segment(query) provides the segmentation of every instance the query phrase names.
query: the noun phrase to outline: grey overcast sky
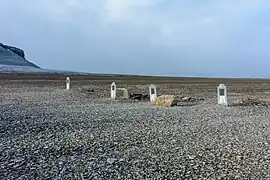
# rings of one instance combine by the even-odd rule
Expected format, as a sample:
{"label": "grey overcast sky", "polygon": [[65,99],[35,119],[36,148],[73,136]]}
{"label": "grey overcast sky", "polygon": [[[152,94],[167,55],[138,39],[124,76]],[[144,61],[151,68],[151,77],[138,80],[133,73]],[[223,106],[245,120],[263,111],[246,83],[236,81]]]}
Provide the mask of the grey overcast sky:
{"label": "grey overcast sky", "polygon": [[0,42],[21,48],[25,51],[27,59],[44,68],[99,73],[117,73],[154,75],[232,77],[270,77],[270,0],[226,0],[222,1],[212,0],[199,1],[195,0],[0,0]]}

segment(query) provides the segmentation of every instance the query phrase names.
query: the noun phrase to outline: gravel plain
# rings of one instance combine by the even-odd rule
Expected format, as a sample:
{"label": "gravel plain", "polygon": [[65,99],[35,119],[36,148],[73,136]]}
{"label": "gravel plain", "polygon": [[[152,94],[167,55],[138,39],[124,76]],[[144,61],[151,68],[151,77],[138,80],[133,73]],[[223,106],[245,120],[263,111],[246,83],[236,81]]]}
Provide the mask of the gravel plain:
{"label": "gravel plain", "polygon": [[[207,98],[206,100],[193,106],[186,106],[165,108],[155,107],[148,102],[119,102],[108,99],[109,95],[108,86],[93,86],[94,92],[86,94],[78,87],[73,87],[69,92],[62,87],[41,87],[28,84],[21,86],[2,84],[0,92],[0,179],[152,179],[270,179],[270,116],[268,107],[255,106],[239,107],[224,107],[216,105],[215,91],[211,92],[207,90],[192,92],[189,86],[185,86],[185,91],[177,87],[173,88],[166,85],[157,86],[159,92],[186,94]],[[231,93],[229,101],[233,101],[244,94]],[[267,99],[268,94],[260,93],[260,98]],[[137,85],[133,87],[144,89]]]}

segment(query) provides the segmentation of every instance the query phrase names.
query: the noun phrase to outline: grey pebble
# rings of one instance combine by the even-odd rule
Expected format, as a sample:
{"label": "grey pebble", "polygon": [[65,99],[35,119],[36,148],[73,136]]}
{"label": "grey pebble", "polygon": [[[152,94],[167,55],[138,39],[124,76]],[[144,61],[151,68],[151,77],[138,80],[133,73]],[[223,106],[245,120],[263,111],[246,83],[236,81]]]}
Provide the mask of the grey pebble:
{"label": "grey pebble", "polygon": [[118,159],[112,158],[108,158],[107,161],[108,164],[112,164]]}
{"label": "grey pebble", "polygon": [[73,89],[66,91],[58,87],[37,87],[11,88],[3,86],[1,90],[0,115],[0,176],[5,179],[70,179],[185,179],[266,179],[270,177],[270,171],[269,166],[270,158],[269,154],[270,150],[268,139],[270,135],[270,116],[268,108],[256,106],[238,107],[218,107],[214,97],[209,95],[205,102],[197,105],[166,108],[153,107],[149,102],[126,102],[112,101],[108,99],[108,88],[101,87],[89,95],[79,93],[79,89]]}

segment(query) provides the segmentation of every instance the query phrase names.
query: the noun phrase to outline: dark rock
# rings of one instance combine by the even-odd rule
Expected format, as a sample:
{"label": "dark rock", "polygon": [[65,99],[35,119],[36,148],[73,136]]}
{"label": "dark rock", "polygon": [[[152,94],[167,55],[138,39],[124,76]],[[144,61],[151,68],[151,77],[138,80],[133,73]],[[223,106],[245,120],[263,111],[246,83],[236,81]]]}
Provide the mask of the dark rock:
{"label": "dark rock", "polygon": [[82,89],[83,94],[84,93],[88,93],[86,94],[90,93],[94,93],[96,91],[93,89]]}
{"label": "dark rock", "polygon": [[133,100],[142,101],[140,100],[145,100],[149,101],[150,100],[150,96],[148,94],[134,93],[132,94],[130,94],[130,99]]}

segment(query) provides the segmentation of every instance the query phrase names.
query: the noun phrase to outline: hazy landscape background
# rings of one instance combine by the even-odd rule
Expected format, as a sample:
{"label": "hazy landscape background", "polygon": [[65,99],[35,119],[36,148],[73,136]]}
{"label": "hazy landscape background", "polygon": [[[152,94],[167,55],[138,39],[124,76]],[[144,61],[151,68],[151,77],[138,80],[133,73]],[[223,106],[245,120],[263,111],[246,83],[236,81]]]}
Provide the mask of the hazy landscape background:
{"label": "hazy landscape background", "polygon": [[46,69],[52,69],[100,73],[119,73],[155,75],[192,76],[225,77],[269,77],[268,68],[270,64],[269,42],[269,16],[270,2],[265,0],[239,0],[217,1],[209,0],[202,2],[175,0],[94,0],[90,1],[76,0],[63,0],[59,1],[49,0],[41,0],[35,3],[31,0],[19,1],[1,0],[0,19],[2,25],[0,31],[1,41],[6,44],[22,48],[26,54],[26,58]]}

